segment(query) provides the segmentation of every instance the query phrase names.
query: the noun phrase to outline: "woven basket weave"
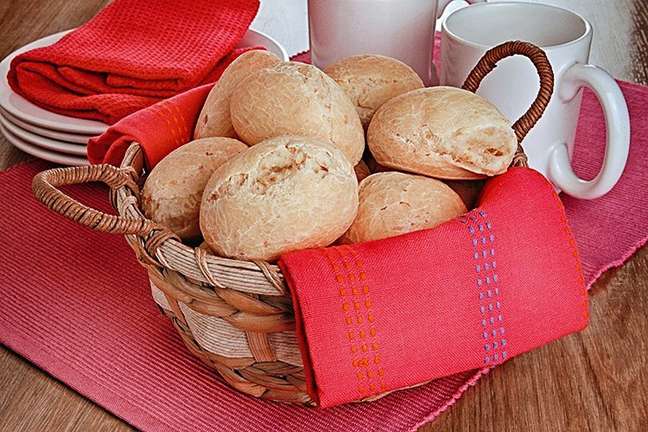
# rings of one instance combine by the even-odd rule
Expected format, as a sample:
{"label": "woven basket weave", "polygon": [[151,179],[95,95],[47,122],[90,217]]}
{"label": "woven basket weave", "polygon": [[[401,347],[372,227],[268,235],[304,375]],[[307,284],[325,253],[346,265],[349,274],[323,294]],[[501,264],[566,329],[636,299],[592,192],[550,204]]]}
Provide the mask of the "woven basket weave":
{"label": "woven basket weave", "polygon": [[[51,169],[38,174],[33,180],[33,191],[36,197],[52,210],[81,224],[103,232],[124,234],[140,262],[148,271],[153,297],[162,310],[171,320],[189,350],[221,375],[230,385],[240,391],[259,398],[309,405],[315,404],[306,391],[304,370],[295,332],[295,325],[290,295],[278,266],[261,261],[240,261],[215,256],[205,249],[186,246],[167,228],[145,218],[139,206],[139,192],[145,177],[143,153],[139,145],[134,142],[129,148],[120,167],[100,165]],[[508,42],[488,51],[467,78],[464,88],[475,93],[483,78],[494,69],[499,60],[514,55],[524,55],[534,63],[540,78],[540,91],[531,108],[513,127],[519,143],[542,115],[553,91],[553,72],[545,54],[538,48],[525,42]],[[108,215],[87,207],[59,191],[58,186],[101,181],[110,187],[110,198],[119,216]],[[527,160],[520,145],[513,165],[525,165]]]}

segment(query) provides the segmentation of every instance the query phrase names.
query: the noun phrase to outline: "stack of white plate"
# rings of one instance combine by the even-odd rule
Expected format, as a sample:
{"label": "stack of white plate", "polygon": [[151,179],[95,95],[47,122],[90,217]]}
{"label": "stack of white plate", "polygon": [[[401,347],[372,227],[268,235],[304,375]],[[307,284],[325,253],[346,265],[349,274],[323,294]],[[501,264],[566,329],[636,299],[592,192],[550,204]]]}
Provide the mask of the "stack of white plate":
{"label": "stack of white plate", "polygon": [[0,64],[0,131],[9,142],[26,153],[45,160],[66,165],[83,165],[88,164],[86,156],[86,146],[89,138],[104,132],[108,126],[102,122],[80,119],[57,114],[38,107],[16,93],[10,88],[6,77],[12,60],[16,55],[32,49],[49,45],[59,40],[66,32],[61,32],[33,42],[23,47],[6,57]]}
{"label": "stack of white plate", "polygon": [[[0,131],[9,142],[26,153],[45,160],[66,165],[88,165],[86,147],[89,138],[101,134],[107,129],[108,125],[101,122],[75,118],[54,113],[38,107],[13,91],[9,86],[7,76],[11,61],[15,56],[32,49],[50,45],[62,38],[69,30],[37,40],[17,50],[4,59],[0,64]],[[250,29],[238,45],[239,47],[254,46],[262,46],[287,61],[288,57],[284,48],[272,38],[260,32]]]}

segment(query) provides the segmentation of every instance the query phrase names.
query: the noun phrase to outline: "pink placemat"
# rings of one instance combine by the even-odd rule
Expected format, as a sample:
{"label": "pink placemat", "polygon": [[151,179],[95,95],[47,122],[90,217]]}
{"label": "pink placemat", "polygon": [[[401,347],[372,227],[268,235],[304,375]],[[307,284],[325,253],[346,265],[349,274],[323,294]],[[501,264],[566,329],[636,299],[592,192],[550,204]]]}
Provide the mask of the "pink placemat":
{"label": "pink placemat", "polygon": [[[122,237],[96,233],[77,226],[47,211],[31,197],[30,186],[32,175],[51,166],[39,161],[21,165],[0,174],[0,245],[0,341],[44,370],[129,423],[145,431],[193,431],[216,430],[282,431],[311,430],[401,431],[412,430],[433,419],[451,404],[485,372],[474,371],[441,379],[420,388],[398,392],[372,403],[346,405],[327,410],[315,410],[256,400],[229,389],[218,376],[189,355],[167,319],[158,312],[150,296],[146,276]],[[648,229],[648,88],[622,82],[632,118],[632,144],[628,168],[621,181],[610,194],[596,201],[581,201],[565,198],[568,214],[580,247],[587,281],[590,285],[606,269],[620,264],[647,240]],[[577,170],[583,175],[592,177],[600,163],[605,136],[602,114],[593,95],[588,92],[585,96],[576,154]],[[106,191],[99,187],[76,187],[75,196],[93,206],[108,209]]]}

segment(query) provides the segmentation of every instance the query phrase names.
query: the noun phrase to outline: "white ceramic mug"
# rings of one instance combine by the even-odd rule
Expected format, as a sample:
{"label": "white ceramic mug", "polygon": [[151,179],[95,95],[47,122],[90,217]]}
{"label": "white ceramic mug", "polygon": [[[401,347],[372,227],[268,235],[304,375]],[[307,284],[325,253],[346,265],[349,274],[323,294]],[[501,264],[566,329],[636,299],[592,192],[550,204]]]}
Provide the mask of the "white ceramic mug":
{"label": "white ceramic mug", "polygon": [[[438,17],[452,0],[308,0],[308,7],[311,57],[313,65],[322,68],[342,58],[362,54],[379,54],[399,59],[413,68],[427,85],[438,85],[437,73],[432,62],[433,57],[435,25]],[[483,0],[465,0],[470,4]]]}
{"label": "white ceramic mug", "polygon": [[[594,199],[606,194],[618,181],[624,170],[629,152],[630,132],[629,116],[626,102],[616,81],[602,69],[588,64],[592,39],[592,27],[584,18],[568,10],[543,4],[515,2],[500,2],[475,5],[455,11],[442,23],[441,84],[460,87],[476,63],[489,48],[510,40],[524,40],[535,44],[544,49],[554,69],[555,87],[552,99],[543,117],[527,136],[522,144],[529,159],[530,166],[542,173],[560,190],[577,198]],[[514,57],[502,61],[482,82],[478,93],[494,103],[506,117],[515,121],[528,109],[538,92],[539,82],[535,68],[526,58]],[[574,148],[574,142],[582,95],[582,87],[590,87],[599,99],[605,113],[607,132],[607,144],[603,165],[598,175],[592,180],[583,180],[574,173],[570,162]]]}

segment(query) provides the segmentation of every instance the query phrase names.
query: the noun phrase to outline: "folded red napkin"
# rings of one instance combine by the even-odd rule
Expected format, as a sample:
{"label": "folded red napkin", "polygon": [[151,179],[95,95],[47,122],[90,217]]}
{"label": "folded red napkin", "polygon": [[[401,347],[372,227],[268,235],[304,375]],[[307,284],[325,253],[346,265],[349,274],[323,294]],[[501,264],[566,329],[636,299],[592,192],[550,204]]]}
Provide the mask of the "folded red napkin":
{"label": "folded red napkin", "polygon": [[36,104],[48,110],[71,116],[99,120],[111,124],[131,113],[200,84],[215,81],[233,58],[229,54],[245,34],[259,7],[259,0],[157,0],[153,3],[141,0],[115,0],[85,25],[67,35],[51,46],[35,49],[18,56],[12,61],[8,81],[14,91]]}
{"label": "folded red napkin", "polygon": [[107,129],[103,134],[88,141],[87,149],[88,160],[92,163],[110,163],[114,165],[120,164],[129,145],[134,141],[139,143],[143,150],[148,167],[152,168],[165,156],[179,146],[191,140],[198,115],[213,84],[206,84],[171,98],[162,101],[126,117]]}
{"label": "folded red napkin", "polygon": [[550,183],[537,172],[524,168],[515,168],[487,183],[477,208],[466,215],[435,228],[388,239],[361,244],[293,252],[283,256],[280,265],[292,293],[299,338],[307,376],[308,393],[326,407],[362,399],[473,369],[492,366],[565,335],[583,329],[587,324],[587,295],[575,241],[567,223],[563,206]]}

